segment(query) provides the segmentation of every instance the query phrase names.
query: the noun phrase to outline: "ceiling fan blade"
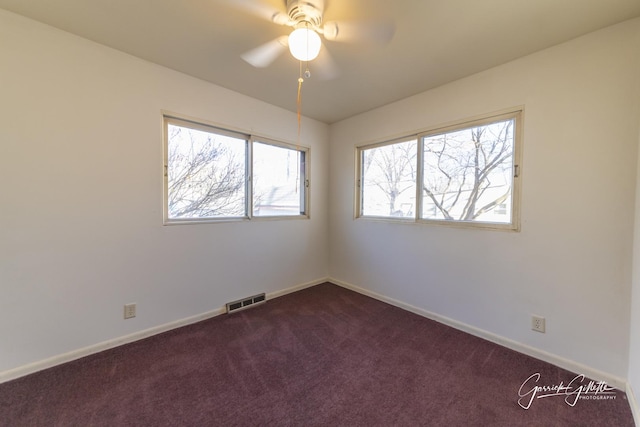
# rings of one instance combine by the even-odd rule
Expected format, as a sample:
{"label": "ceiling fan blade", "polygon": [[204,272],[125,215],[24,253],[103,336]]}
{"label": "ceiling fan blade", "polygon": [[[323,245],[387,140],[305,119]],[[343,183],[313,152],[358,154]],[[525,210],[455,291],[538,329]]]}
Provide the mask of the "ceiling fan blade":
{"label": "ceiling fan blade", "polygon": [[265,20],[281,25],[288,25],[289,19],[285,11],[277,9],[258,0],[221,0],[230,6]]}
{"label": "ceiling fan blade", "polygon": [[325,23],[322,30],[325,38],[330,41],[370,43],[386,43],[392,40],[395,33],[395,24],[391,21],[383,20],[377,21],[356,21],[346,22],[330,21]]}
{"label": "ceiling fan blade", "polygon": [[244,60],[255,67],[262,68],[269,66],[276,58],[286,50],[288,36],[281,36],[253,49],[241,55]]}
{"label": "ceiling fan blade", "polygon": [[310,63],[310,67],[312,72],[312,77],[317,76],[321,80],[330,80],[336,78],[340,74],[340,70],[325,46],[323,45],[317,58]]}

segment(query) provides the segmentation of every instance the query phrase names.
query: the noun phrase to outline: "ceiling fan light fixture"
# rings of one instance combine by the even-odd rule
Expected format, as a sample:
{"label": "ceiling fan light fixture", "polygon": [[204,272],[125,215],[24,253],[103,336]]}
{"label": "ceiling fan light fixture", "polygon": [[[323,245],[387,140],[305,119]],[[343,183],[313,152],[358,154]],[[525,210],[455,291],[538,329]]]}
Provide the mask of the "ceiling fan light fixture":
{"label": "ceiling fan light fixture", "polygon": [[319,35],[313,30],[305,27],[306,28],[299,28],[293,31],[289,36],[288,43],[291,54],[297,59],[301,61],[310,61],[314,59],[318,56],[321,46],[321,40]]}

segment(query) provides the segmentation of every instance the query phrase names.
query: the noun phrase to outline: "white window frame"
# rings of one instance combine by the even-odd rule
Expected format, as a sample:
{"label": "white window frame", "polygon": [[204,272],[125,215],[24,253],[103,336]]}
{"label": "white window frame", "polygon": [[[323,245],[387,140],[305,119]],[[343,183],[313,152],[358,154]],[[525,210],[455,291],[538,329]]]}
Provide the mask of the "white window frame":
{"label": "white window frame", "polygon": [[[280,141],[255,135],[221,126],[199,119],[188,118],[172,113],[163,112],[162,116],[163,134],[163,225],[215,223],[235,221],[262,220],[309,219],[310,195],[310,148],[305,146]],[[169,123],[175,125],[245,140],[246,147],[245,152],[245,183],[244,216],[235,216],[198,218],[169,218],[169,190],[168,179],[169,157],[169,136],[168,127]],[[302,174],[304,178],[301,182],[301,208],[302,212],[298,215],[253,215],[253,146],[254,142],[271,145],[297,151],[302,152]]]}
{"label": "white window frame", "polygon": [[[251,189],[250,212],[252,218],[268,219],[291,218],[308,218],[309,206],[309,171],[310,167],[309,156],[309,148],[303,147],[297,145],[274,140],[272,139],[253,136],[251,139],[251,150],[253,159],[253,144],[256,143],[264,144],[286,149],[300,152],[302,156],[301,161],[302,163],[300,173],[301,174],[299,186],[300,196],[300,203],[301,211],[299,215],[253,215],[254,207],[253,186]],[[253,168],[254,164],[252,160],[250,164],[251,172],[253,178]],[[250,180],[253,184],[253,179]]]}
{"label": "white window frame", "polygon": [[[459,121],[454,123],[423,130],[419,132],[390,140],[358,146],[355,147],[355,214],[355,219],[363,219],[447,226],[492,229],[499,230],[520,231],[520,208],[523,125],[524,107],[518,107],[499,112]],[[511,221],[507,223],[479,221],[446,220],[422,218],[423,200],[424,196],[422,185],[424,174],[423,158],[424,148],[424,138],[506,120],[514,119],[514,141],[512,158],[513,174],[511,193]],[[363,215],[363,157],[366,150],[402,142],[413,138],[417,139],[416,168],[416,188],[414,214],[412,217],[377,216]]]}
{"label": "white window frame", "polygon": [[356,179],[356,217],[375,219],[399,221],[414,221],[414,218],[410,217],[390,216],[364,215],[364,195],[363,174],[364,152],[368,150],[408,142],[412,140],[416,140],[416,149],[418,149],[417,135],[409,135],[409,136],[398,138],[391,140],[357,147],[356,162],[357,162],[356,169],[357,176]]}

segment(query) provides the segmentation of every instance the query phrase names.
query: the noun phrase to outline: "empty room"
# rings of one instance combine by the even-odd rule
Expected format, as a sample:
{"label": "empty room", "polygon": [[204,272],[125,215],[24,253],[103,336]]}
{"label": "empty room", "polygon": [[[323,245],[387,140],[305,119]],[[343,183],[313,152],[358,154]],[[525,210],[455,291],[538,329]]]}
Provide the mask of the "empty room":
{"label": "empty room", "polygon": [[443,1],[429,0],[93,0],[0,0],[0,426],[105,425],[440,426],[640,425],[640,3],[636,0]]}

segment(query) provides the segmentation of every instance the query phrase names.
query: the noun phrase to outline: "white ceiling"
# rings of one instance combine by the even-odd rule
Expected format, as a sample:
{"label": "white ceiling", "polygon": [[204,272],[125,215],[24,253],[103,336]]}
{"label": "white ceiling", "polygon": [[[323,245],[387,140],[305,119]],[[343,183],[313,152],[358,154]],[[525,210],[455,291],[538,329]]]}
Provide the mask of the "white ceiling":
{"label": "white ceiling", "polygon": [[[609,25],[640,16],[640,0],[326,0],[325,21],[343,21],[386,18],[395,22],[396,32],[391,42],[381,45],[326,42],[325,46],[340,72],[337,78],[324,81],[314,74],[314,62],[310,64],[312,75],[303,85],[303,114],[326,123],[332,123],[537,51]],[[237,5],[245,3],[268,9],[284,10],[284,0],[0,0],[0,7],[147,60],[296,112],[296,97],[299,63],[286,52],[267,68],[254,68],[240,58],[240,54],[291,31],[290,27],[279,26]]]}

